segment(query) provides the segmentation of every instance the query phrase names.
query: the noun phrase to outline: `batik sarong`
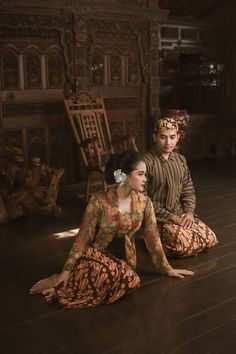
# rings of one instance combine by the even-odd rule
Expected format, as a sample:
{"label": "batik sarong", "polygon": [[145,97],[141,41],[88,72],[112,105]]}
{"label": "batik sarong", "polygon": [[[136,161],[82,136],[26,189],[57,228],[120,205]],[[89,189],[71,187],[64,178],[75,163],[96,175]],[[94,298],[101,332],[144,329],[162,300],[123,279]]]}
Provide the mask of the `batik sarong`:
{"label": "batik sarong", "polygon": [[108,304],[117,300],[126,294],[139,287],[140,283],[140,279],[134,270],[128,265],[126,261],[117,258],[108,252],[103,250],[98,250],[90,246],[83,256],[79,260],[75,267],[71,272],[68,284],[66,290],[61,287],[56,289],[59,302],[63,305],[70,308],[95,307],[100,304]]}
{"label": "batik sarong", "polygon": [[216,236],[212,230],[205,224],[200,220],[196,223],[194,228],[188,229],[180,226],[176,224],[162,224],[158,225],[160,231],[163,247],[167,255],[175,257],[185,257],[189,256],[196,255],[204,250],[212,247],[218,243]]}

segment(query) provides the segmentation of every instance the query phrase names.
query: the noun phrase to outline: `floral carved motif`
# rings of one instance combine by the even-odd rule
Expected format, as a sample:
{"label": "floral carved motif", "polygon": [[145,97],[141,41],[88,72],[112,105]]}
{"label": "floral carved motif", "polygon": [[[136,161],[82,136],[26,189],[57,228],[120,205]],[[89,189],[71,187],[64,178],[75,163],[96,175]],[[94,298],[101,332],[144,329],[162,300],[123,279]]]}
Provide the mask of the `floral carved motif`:
{"label": "floral carved motif", "polygon": [[[30,16],[19,14],[1,14],[0,16],[0,38],[9,39],[25,39],[28,41],[33,39],[35,43],[46,40],[49,46],[52,42],[60,46],[62,53],[63,63],[65,75],[65,84],[68,92],[74,89],[74,82],[73,75],[74,77],[73,60],[73,33],[71,30],[71,18],[64,16],[48,16],[34,15]],[[27,79],[28,88],[33,88],[39,85],[39,80],[37,72],[31,81],[28,76]],[[37,58],[33,58],[34,64],[38,68]],[[27,71],[32,72],[32,68],[27,67]]]}
{"label": "floral carved motif", "polygon": [[15,52],[11,50],[7,50],[3,55],[2,61],[3,75],[2,79],[3,83],[3,88],[6,89],[19,89],[19,61],[18,56]]}
{"label": "floral carved motif", "polygon": [[114,54],[110,56],[110,69],[109,67],[110,80],[109,85],[112,86],[120,86],[122,83],[122,71],[121,56],[117,54]]}
{"label": "floral carved motif", "polygon": [[64,78],[63,71],[64,73],[63,66],[63,59],[61,55],[57,50],[53,50],[48,53],[47,60],[47,87],[52,88],[59,88],[63,86]]}
{"label": "floral carved motif", "polygon": [[40,88],[42,87],[41,76],[42,78],[41,69],[41,58],[38,52],[31,50],[26,54],[25,59],[25,72],[26,76],[25,81],[25,87],[29,89],[33,89]]}
{"label": "floral carved motif", "polygon": [[51,127],[49,130],[49,147],[50,163],[54,163],[53,164],[56,168],[65,167],[66,163],[66,150],[65,148],[66,144],[66,140],[64,128],[61,126],[57,126],[55,127]]}
{"label": "floral carved motif", "polygon": [[58,114],[62,111],[63,107],[62,103],[60,102],[52,102],[36,103],[32,102],[28,103],[19,103],[9,102],[11,103],[4,102],[3,105],[3,116],[5,117],[12,116],[37,114],[41,113],[42,114],[58,113]]}
{"label": "floral carved motif", "polygon": [[34,129],[28,129],[27,132],[27,143],[29,160],[30,160],[35,156],[37,156],[45,162],[47,160],[46,155],[46,146],[45,133],[44,128],[36,128],[38,129],[32,128]]}
{"label": "floral carved motif", "polygon": [[122,5],[131,6],[146,6],[146,0],[115,0],[115,2]]}
{"label": "floral carved motif", "polygon": [[[89,33],[90,43],[89,51],[91,54],[96,46],[100,47],[105,55],[109,58],[109,69],[107,74],[108,80],[110,86],[119,86],[123,84],[131,85],[136,85],[140,83],[140,81],[145,82],[148,80],[148,51],[147,44],[148,28],[147,23],[143,22],[129,21],[114,21],[102,19],[94,19],[91,18],[87,20],[87,28]],[[125,73],[122,74],[122,66],[121,57],[125,56]],[[120,52],[116,54],[112,53],[115,47]],[[92,82],[95,83],[95,78]]]}
{"label": "floral carved motif", "polygon": [[131,86],[134,85],[138,84],[140,80],[140,73],[138,57],[136,54],[137,53],[130,53],[127,58],[127,84]]}
{"label": "floral carved motif", "polygon": [[96,51],[92,54],[91,73],[92,77],[92,81],[93,85],[97,86],[101,86],[104,85],[104,73],[105,75],[104,68],[104,54],[97,51]]}
{"label": "floral carved motif", "polygon": [[134,34],[141,33],[146,34],[147,32],[147,23],[143,21],[142,22],[138,21],[129,21],[119,20],[121,21],[115,20],[116,21],[105,19],[101,19],[89,18],[87,21],[87,28],[88,32],[92,32],[94,31],[100,33],[100,32],[113,33],[119,33],[123,34],[128,33]]}
{"label": "floral carved motif", "polygon": [[4,145],[15,146],[22,148],[23,148],[23,138],[22,131],[19,129],[15,129],[13,130],[4,130]]}
{"label": "floral carved motif", "polygon": [[114,97],[112,98],[108,98],[104,99],[106,109],[110,110],[129,109],[137,109],[140,103],[138,102],[140,101],[138,97]]}
{"label": "floral carved motif", "polygon": [[125,134],[125,121],[120,121],[116,122],[111,122],[110,125],[111,130],[111,134],[114,139]]}

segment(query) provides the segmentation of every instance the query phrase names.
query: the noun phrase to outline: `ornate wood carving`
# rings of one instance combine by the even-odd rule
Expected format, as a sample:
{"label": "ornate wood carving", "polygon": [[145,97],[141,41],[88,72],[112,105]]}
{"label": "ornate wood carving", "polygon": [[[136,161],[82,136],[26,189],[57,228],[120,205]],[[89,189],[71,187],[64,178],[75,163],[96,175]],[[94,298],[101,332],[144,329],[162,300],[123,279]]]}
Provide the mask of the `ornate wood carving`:
{"label": "ornate wood carving", "polygon": [[113,53],[110,55],[109,66],[109,85],[112,86],[120,86],[122,83],[122,68],[121,55],[120,55],[117,53]]}
{"label": "ornate wood carving", "polygon": [[50,127],[49,130],[49,138],[48,136],[49,142],[49,149],[50,163],[54,165],[55,167],[60,168],[65,167],[66,165],[66,151],[65,147],[66,145],[66,141],[65,130],[63,126],[56,126],[54,127]]}
{"label": "ornate wood carving", "polygon": [[75,41],[74,45],[75,65],[76,80],[75,83],[75,91],[77,92],[81,90],[90,90],[90,77],[88,61],[88,54],[89,42],[87,34],[87,22],[84,17],[76,15],[75,14],[74,19],[74,28],[73,26]]}
{"label": "ornate wood carving", "polygon": [[27,129],[27,136],[28,160],[31,161],[32,157],[37,156],[44,162],[48,161],[47,160],[46,145],[45,128],[34,128],[32,129]]}
{"label": "ornate wood carving", "polygon": [[[149,27],[150,25],[149,31],[150,43],[149,54],[150,66],[149,87],[149,102],[151,114],[151,120],[152,122],[156,120],[160,114],[159,109],[159,23],[155,21],[151,21]],[[150,128],[148,132],[150,138],[152,133]],[[153,124],[153,123],[149,124],[149,129]]]}
{"label": "ornate wood carving", "polygon": [[127,122],[127,130],[132,134],[135,136],[138,136],[139,140],[140,138],[139,134],[140,130],[140,120],[136,121],[137,120],[132,120]]}
{"label": "ornate wood carving", "polygon": [[24,146],[23,139],[23,135],[21,130],[19,129],[14,129],[10,130],[4,130],[4,145],[7,146],[15,146],[21,148],[22,150]]}
{"label": "ornate wood carving", "polygon": [[[142,96],[148,82],[152,82],[148,93],[154,103],[158,104],[153,91],[158,90],[157,69],[158,56],[156,52],[158,26],[153,25],[152,31],[149,31],[149,22],[151,18],[159,19],[158,0],[82,0],[74,1],[70,0],[67,7],[63,3],[64,9],[63,15],[59,15],[59,9],[61,2],[57,4],[57,13],[54,17],[52,9],[50,16],[44,11],[41,15],[31,14],[0,14],[0,53],[2,53],[1,40],[10,41],[22,58],[26,54],[26,69],[27,84],[25,88],[33,90],[40,87],[56,89],[61,88],[64,82],[64,92],[66,96],[70,96],[72,92],[92,87],[96,91],[100,90],[102,96],[106,97],[106,107],[109,111],[110,122],[114,135],[127,134],[135,129],[137,134],[141,135],[141,118],[145,122],[146,112],[144,107],[146,103],[146,96]],[[22,119],[17,117],[25,115],[28,126],[20,129],[27,151],[26,159],[30,158],[35,151],[40,153],[42,158],[51,163],[65,163],[65,142],[63,134],[63,127],[58,125],[62,118],[62,111],[57,102],[53,103],[17,102],[4,102],[4,119],[9,125],[7,117],[12,117],[21,124]],[[30,114],[43,117],[44,126],[39,126],[38,130],[30,126]],[[124,110],[128,113],[121,117],[122,121],[117,122],[118,110]],[[27,54],[32,55],[31,66],[27,65]],[[49,118],[48,125],[45,125],[45,117]],[[152,49],[150,53],[149,43],[152,43]],[[57,112],[60,121],[55,118]],[[54,120],[50,121],[51,112]],[[31,52],[26,52],[29,46]],[[20,97],[17,92],[16,97]],[[152,76],[150,81],[150,72]]]}
{"label": "ornate wood carving", "polygon": [[63,110],[63,106],[62,102],[48,102],[40,103],[30,102],[19,103],[13,102],[7,103],[9,102],[4,102],[3,105],[3,117],[18,116],[22,115],[43,114],[47,113],[48,114],[52,113],[56,114],[60,114]]}
{"label": "ornate wood carving", "polygon": [[122,5],[131,6],[137,6],[146,7],[146,0],[115,0],[115,2]]}
{"label": "ornate wood carving", "polygon": [[19,62],[18,55],[15,50],[8,48],[7,48],[3,54],[2,57],[2,85],[3,89],[19,89],[20,85],[19,84]]}
{"label": "ornate wood carving", "polygon": [[136,85],[140,83],[140,70],[138,56],[136,53],[132,52],[127,55],[127,66],[126,70],[127,74],[127,83],[129,86],[133,86]]}
{"label": "ornate wood carving", "polygon": [[136,109],[139,105],[139,98],[137,97],[114,97],[112,98],[108,98],[104,99],[106,109],[109,110],[119,110],[128,109],[126,110],[132,109]]}
{"label": "ornate wood carving", "polygon": [[37,213],[49,214],[53,213],[57,215],[61,214],[61,209],[56,203],[59,181],[64,171],[63,169],[57,170],[45,164],[42,164],[39,157],[35,156],[33,157],[29,168],[25,170],[24,161],[24,155],[22,149],[14,146],[5,146],[1,152],[1,156],[5,162],[0,167],[0,223],[5,222],[30,213]]}
{"label": "ornate wood carving", "polygon": [[113,138],[116,138],[120,136],[120,135],[124,135],[125,133],[125,122],[123,121],[118,121],[114,122],[111,122],[110,125],[111,134]]}
{"label": "ornate wood carving", "polygon": [[38,51],[34,49],[29,49],[31,50],[28,50],[25,56],[25,88],[30,89],[42,88],[42,83],[41,62],[41,57]]}
{"label": "ornate wood carving", "polygon": [[50,49],[48,53],[47,54],[47,87],[50,88],[59,88],[63,87],[64,77],[63,63],[63,59],[61,53],[56,49]]}
{"label": "ornate wood carving", "polygon": [[[146,22],[142,21],[113,21],[106,19],[99,19],[89,18],[87,21],[87,28],[91,38],[91,45],[92,49],[97,46],[101,47],[106,54],[111,55],[111,51],[114,47],[118,49],[121,54],[125,53],[129,57],[126,78],[126,83],[130,84],[136,82],[135,74],[141,74],[142,82],[147,82],[148,78],[148,50],[147,45],[148,27]],[[119,80],[116,72],[119,66],[121,65],[118,58],[109,59],[112,63],[113,69],[115,73],[112,75],[116,77],[116,80],[111,78],[110,82],[116,86],[120,84],[121,78]],[[134,69],[131,74],[131,61]],[[138,53],[136,57],[134,53]]]}
{"label": "ornate wood carving", "polygon": [[42,44],[42,40],[48,41],[49,40],[59,45],[62,51],[65,76],[65,85],[67,90],[73,90],[74,88],[73,50],[73,34],[71,26],[71,18],[64,16],[47,16],[33,15],[29,16],[21,14],[0,13],[0,39],[27,39],[31,38],[36,44],[39,40]]}
{"label": "ornate wood carving", "polygon": [[92,84],[95,86],[103,86],[105,82],[105,70],[104,65],[105,67],[104,59],[104,55],[100,50],[96,49],[95,49],[92,55],[91,64],[91,74]]}
{"label": "ornate wood carving", "polygon": [[140,33],[146,34],[147,32],[147,23],[144,21],[139,21],[135,20],[131,21],[119,20],[101,19],[95,18],[88,18],[87,21],[87,31],[89,32],[102,33],[113,33],[115,34],[120,33],[124,35],[128,33],[131,34],[136,34],[142,32]]}
{"label": "ornate wood carving", "polygon": [[4,130],[0,129],[0,150],[4,145],[4,140],[3,131]]}

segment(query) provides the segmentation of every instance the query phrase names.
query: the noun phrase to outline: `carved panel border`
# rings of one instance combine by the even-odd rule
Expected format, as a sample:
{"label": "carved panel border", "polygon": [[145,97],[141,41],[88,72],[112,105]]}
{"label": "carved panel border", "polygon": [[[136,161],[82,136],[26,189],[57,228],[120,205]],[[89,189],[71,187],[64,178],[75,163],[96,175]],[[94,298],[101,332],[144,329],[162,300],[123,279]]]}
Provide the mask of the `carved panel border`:
{"label": "carved panel border", "polygon": [[139,108],[140,104],[140,98],[138,97],[115,97],[111,98],[105,98],[104,100],[105,106],[107,110],[123,110],[123,109],[127,110],[131,109],[135,109]]}
{"label": "carved panel border", "polygon": [[61,16],[47,16],[33,15],[29,16],[21,14],[0,13],[0,39],[21,39],[32,38],[40,40],[53,40],[58,43],[62,51],[65,70],[65,79],[67,87],[74,88],[74,83],[73,48],[73,40],[72,21],[71,17]]}
{"label": "carved panel border", "polygon": [[[148,23],[145,21],[131,21],[117,20],[113,21],[108,19],[104,19],[88,18],[86,22],[88,31],[90,38],[89,45],[90,43],[89,52],[90,57],[93,49],[97,46],[103,47],[103,51],[107,51],[111,50],[115,47],[123,52],[133,51],[138,53],[141,77],[144,83],[148,81]],[[116,47],[114,43],[117,43]]]}
{"label": "carved panel border", "polygon": [[3,102],[3,117],[22,116],[34,114],[48,114],[52,113],[55,114],[59,113],[58,114],[62,112],[64,108],[62,102],[57,102],[35,103],[32,102],[28,103],[12,103]]}

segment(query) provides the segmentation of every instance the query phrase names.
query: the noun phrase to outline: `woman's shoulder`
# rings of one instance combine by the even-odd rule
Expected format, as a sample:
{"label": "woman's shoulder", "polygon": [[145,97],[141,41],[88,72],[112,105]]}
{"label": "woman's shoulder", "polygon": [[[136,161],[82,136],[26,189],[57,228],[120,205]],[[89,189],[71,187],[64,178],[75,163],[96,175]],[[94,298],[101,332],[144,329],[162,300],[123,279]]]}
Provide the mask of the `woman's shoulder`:
{"label": "woman's shoulder", "polygon": [[137,191],[134,191],[133,193],[136,199],[140,202],[144,202],[146,203],[150,201],[150,198],[145,193]]}
{"label": "woman's shoulder", "polygon": [[107,200],[113,199],[116,194],[116,187],[114,186],[111,187],[106,190],[107,191],[102,190],[95,192],[92,194],[90,200],[104,201],[109,201]]}

